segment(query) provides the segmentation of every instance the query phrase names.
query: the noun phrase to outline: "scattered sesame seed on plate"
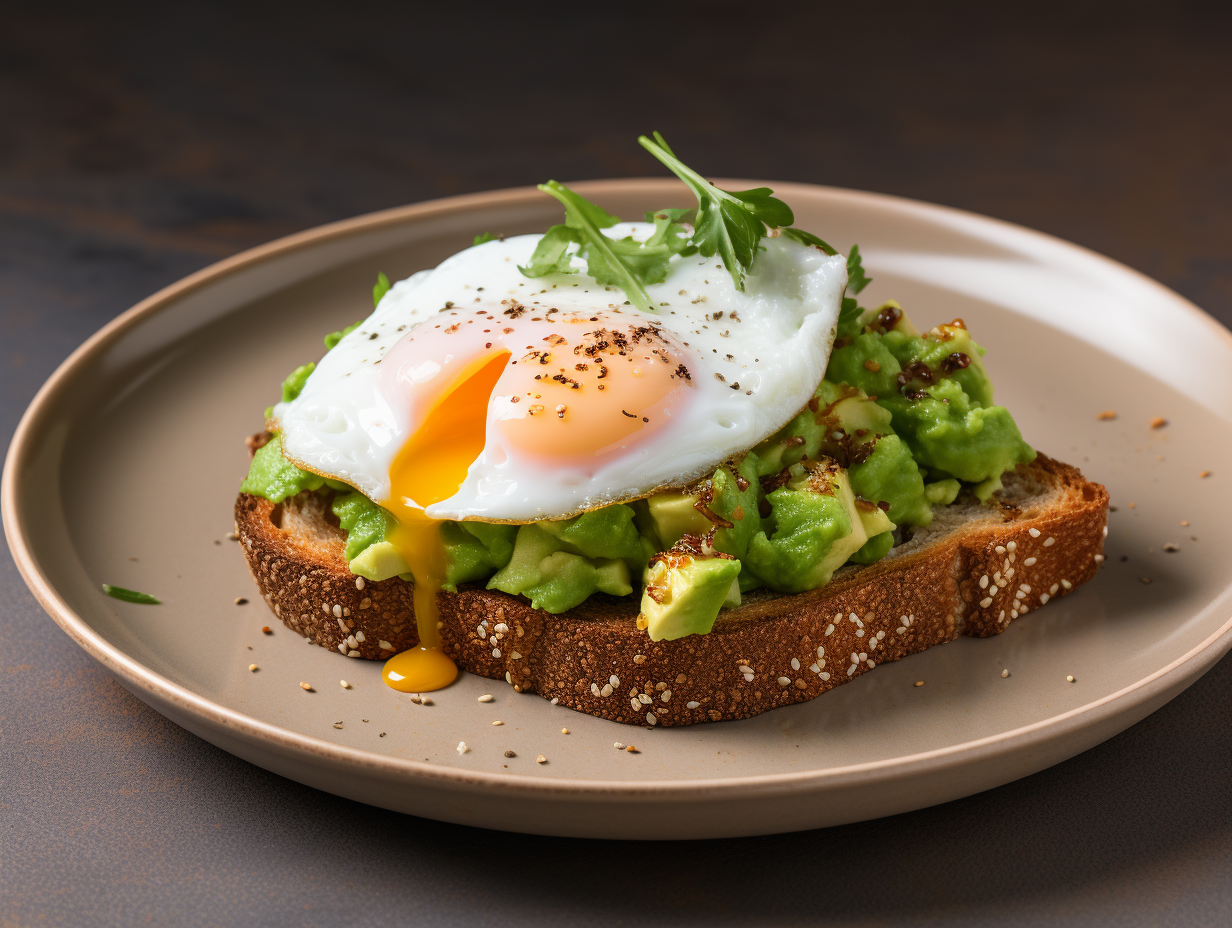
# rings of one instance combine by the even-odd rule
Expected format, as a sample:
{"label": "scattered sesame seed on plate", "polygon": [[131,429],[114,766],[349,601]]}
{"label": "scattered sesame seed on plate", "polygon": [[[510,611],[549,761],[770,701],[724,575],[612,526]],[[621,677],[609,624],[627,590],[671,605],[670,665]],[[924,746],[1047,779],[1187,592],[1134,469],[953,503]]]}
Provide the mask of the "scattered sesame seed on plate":
{"label": "scattered sesame seed on plate", "polygon": [[620,742],[614,742],[613,745],[614,748],[620,750],[624,748],[624,744]]}
{"label": "scattered sesame seed on plate", "polygon": [[1210,476],[1212,472],[1209,470],[1205,470],[1199,473],[1199,478],[1206,478]]}
{"label": "scattered sesame seed on plate", "polygon": [[503,755],[507,758],[513,758],[517,756],[515,752],[511,750],[506,750]]}
{"label": "scattered sesame seed on plate", "polygon": [[478,702],[483,703],[488,703],[494,701],[494,697],[490,694],[485,694],[478,697]]}
{"label": "scattered sesame seed on plate", "polygon": [[1001,677],[1003,678],[1007,678],[1010,674],[1008,670],[1009,669],[1003,669],[1001,672]]}
{"label": "scattered sesame seed on plate", "polygon": [[562,728],[561,731],[562,734],[566,734],[566,735],[570,733],[569,729],[565,728]]}
{"label": "scattered sesame seed on plate", "polygon": [[1097,419],[1103,421],[1113,420],[1117,418],[1117,412],[1110,410],[1106,410],[1101,412],[1097,415]]}
{"label": "scattered sesame seed on plate", "polygon": [[257,664],[251,663],[248,667],[250,672],[255,672],[259,669]]}
{"label": "scattered sesame seed on plate", "polygon": [[504,722],[500,720],[494,720],[492,723],[493,726],[500,726],[504,725]]}
{"label": "scattered sesame seed on plate", "polygon": [[333,728],[341,730],[343,727],[343,721],[339,721],[334,723]]}
{"label": "scattered sesame seed on plate", "polygon": [[469,751],[469,747],[467,745],[464,741],[460,741],[457,746],[456,750],[459,755],[467,753]]}
{"label": "scattered sesame seed on plate", "polygon": [[247,598],[243,597],[237,597],[234,601],[234,605],[244,605],[248,603]]}
{"label": "scattered sesame seed on plate", "polygon": [[312,685],[306,682],[301,681],[299,684],[300,688],[308,692],[314,692]]}
{"label": "scattered sesame seed on plate", "polygon": [[434,705],[433,700],[427,697],[422,697],[421,704],[425,706],[429,706]]}
{"label": "scattered sesame seed on plate", "polygon": [[630,744],[623,749],[628,753],[633,753],[635,754],[640,752],[634,745]]}
{"label": "scattered sesame seed on plate", "polygon": [[536,757],[536,763],[541,764],[547,764],[547,758],[541,754]]}
{"label": "scattered sesame seed on plate", "polygon": [[1076,678],[1072,675],[1067,675],[1066,680],[1067,682],[1072,683],[1076,682],[1075,679]]}
{"label": "scattered sesame seed on plate", "polygon": [[350,689],[352,688],[350,683],[343,679],[339,681],[340,685],[343,689]]}
{"label": "scattered sesame seed on plate", "polygon": [[1150,428],[1155,429],[1161,428],[1169,424],[1165,418],[1157,416],[1151,419],[1150,424]]}
{"label": "scattered sesame seed on plate", "polygon": [[915,682],[914,686],[919,687],[925,685],[925,681],[921,680],[919,680]]}

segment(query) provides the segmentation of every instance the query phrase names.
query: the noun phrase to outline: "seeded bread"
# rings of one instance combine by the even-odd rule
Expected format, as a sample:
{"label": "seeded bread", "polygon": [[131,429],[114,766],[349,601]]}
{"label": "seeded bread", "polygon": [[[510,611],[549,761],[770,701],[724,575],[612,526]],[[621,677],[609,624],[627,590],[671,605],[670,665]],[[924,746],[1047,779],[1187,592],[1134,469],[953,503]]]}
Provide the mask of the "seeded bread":
{"label": "seeded bread", "polygon": [[[751,717],[780,706],[809,700],[876,667],[962,635],[985,636],[1001,633],[1015,620],[1092,578],[1101,562],[1109,496],[1103,486],[1085,480],[1077,469],[1043,456],[1004,477],[1005,489],[988,505],[964,496],[875,565],[842,567],[825,588],[797,595],[750,592],[740,607],[721,614],[710,634],[654,643],[635,626],[639,598],[595,595],[579,607],[557,616],[533,609],[523,598],[471,586],[438,596],[443,648],[468,672],[499,680],[582,712],[623,723],[677,725]],[[328,496],[306,492],[277,504],[242,493],[234,506],[239,541],[265,601],[287,627],[347,657],[380,660],[418,644],[410,584],[396,578],[374,583],[352,575],[344,555],[345,535],[328,509]]]}

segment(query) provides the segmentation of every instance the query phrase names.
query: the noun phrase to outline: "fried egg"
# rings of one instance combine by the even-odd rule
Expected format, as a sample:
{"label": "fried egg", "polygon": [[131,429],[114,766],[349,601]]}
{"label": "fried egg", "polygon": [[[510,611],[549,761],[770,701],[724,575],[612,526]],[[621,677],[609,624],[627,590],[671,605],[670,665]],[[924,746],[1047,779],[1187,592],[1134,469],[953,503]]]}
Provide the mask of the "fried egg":
{"label": "fried egg", "polygon": [[[655,312],[637,310],[617,286],[604,286],[586,275],[585,261],[573,258],[574,273],[529,280],[521,272],[542,236],[524,235],[480,244],[394,285],[371,316],[323,358],[296,399],[274,407],[287,457],[306,469],[344,481],[397,514],[415,510],[427,518],[519,522],[561,518],[695,480],[778,430],[808,402],[825,372],[847,276],[845,259],[779,236],[766,237],[741,293],[717,257],[672,257],[665,282],[647,287]],[[649,224],[625,223],[605,231],[613,237],[650,235]]]}

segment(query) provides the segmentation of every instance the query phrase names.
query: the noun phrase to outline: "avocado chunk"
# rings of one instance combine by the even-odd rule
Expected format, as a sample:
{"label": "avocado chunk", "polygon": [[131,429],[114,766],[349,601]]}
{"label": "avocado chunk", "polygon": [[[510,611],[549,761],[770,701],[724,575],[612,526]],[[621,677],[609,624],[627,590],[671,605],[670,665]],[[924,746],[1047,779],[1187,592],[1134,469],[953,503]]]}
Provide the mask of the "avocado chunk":
{"label": "avocado chunk", "polygon": [[751,541],[744,563],[767,585],[780,592],[800,592],[826,585],[835,570],[863,547],[870,537],[892,531],[895,526],[878,506],[857,503],[847,474],[832,458],[793,465],[789,482],[766,495],[772,512],[763,522],[763,529]]}
{"label": "avocado chunk", "polygon": [[893,547],[894,539],[893,532],[886,531],[873,536],[859,549],[850,556],[849,560],[854,563],[864,565],[875,563],[885,557]]}
{"label": "avocado chunk", "polygon": [[513,553],[517,527],[512,525],[472,522],[445,521],[440,524],[440,536],[446,552],[446,570],[443,588],[455,593],[459,584],[482,581],[508,563]]}
{"label": "avocado chunk", "polygon": [[508,562],[489,579],[487,587],[514,595],[526,595],[534,607],[552,613],[563,612],[581,603],[596,591],[618,596],[629,595],[633,590],[629,565],[625,560],[614,558],[593,558],[567,550],[565,542],[539,524],[518,526],[512,554]]}
{"label": "avocado chunk", "polygon": [[[392,514],[356,490],[335,497],[332,507],[342,529],[348,533],[344,555],[350,563],[351,572],[375,582],[409,573],[409,568],[400,548],[386,540],[397,522]],[[442,588],[455,593],[458,584],[482,580],[506,564],[513,552],[516,527],[511,525],[447,521],[440,524],[440,536],[445,552],[445,576]]]}
{"label": "avocado chunk", "polygon": [[888,503],[887,516],[895,525],[927,526],[932,520],[932,511],[922,476],[909,448],[897,434],[879,436],[869,456],[848,466],[848,472],[853,492],[860,498],[879,504],[883,502]]}
{"label": "avocado chunk", "polygon": [[891,414],[857,388],[823,380],[809,406],[757,449],[763,477],[804,460],[814,460],[822,456],[832,457],[847,467],[853,490],[857,496],[876,503],[887,502],[889,519],[897,525],[926,526],[932,521],[932,511],[924,495],[923,478],[908,446],[894,433]]}
{"label": "avocado chunk", "polygon": [[559,539],[567,551],[592,558],[620,558],[644,564],[646,557],[635,521],[635,511],[628,505],[618,504],[589,511],[569,519],[536,523],[541,529]]}
{"label": "avocado chunk", "polygon": [[939,505],[943,506],[950,505],[957,497],[962,487],[958,480],[950,478],[927,483],[924,490],[925,497],[931,505]]}
{"label": "avocado chunk", "polygon": [[750,451],[738,461],[718,467],[712,475],[686,491],[668,491],[654,495],[646,501],[648,514],[658,539],[664,548],[669,548],[686,535],[706,536],[713,530],[709,543],[715,550],[741,559],[749,542],[761,527],[758,512],[759,480],[762,464],[757,455]]}
{"label": "avocado chunk", "polygon": [[1010,413],[1001,406],[983,407],[972,401],[956,380],[947,379],[923,389],[918,396],[911,398],[896,394],[877,401],[893,414],[895,430],[909,446],[915,460],[922,466],[971,483],[989,482],[988,494],[1000,488],[1000,475],[1018,464],[1033,461],[1036,453],[1024,442]]}
{"label": "avocado chunk", "polygon": [[739,604],[738,576],[741,572],[741,563],[734,557],[717,552],[704,554],[693,545],[686,549],[680,547],[653,557],[647,569],[647,584],[642,598],[638,626],[646,630],[652,641],[673,640],[695,634],[708,634],[721,608]]}
{"label": "avocado chunk", "polygon": [[280,434],[274,433],[266,444],[256,451],[250,464],[250,469],[240,487],[240,492],[262,497],[274,503],[278,503],[303,491],[315,491],[326,487],[347,491],[352,489],[346,484],[300,469],[283,456]]}

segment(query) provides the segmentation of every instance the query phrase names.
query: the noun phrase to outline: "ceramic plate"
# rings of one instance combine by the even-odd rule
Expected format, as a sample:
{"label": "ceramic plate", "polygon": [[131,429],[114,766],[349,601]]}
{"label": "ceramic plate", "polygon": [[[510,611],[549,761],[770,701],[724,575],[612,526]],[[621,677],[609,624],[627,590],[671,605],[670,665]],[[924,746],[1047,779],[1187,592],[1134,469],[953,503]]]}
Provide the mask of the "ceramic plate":
{"label": "ceramic plate", "polygon": [[[107,326],[67,360],[37,395],[13,439],[3,477],[4,528],[21,572],[54,621],[141,699],[202,738],[269,770],[338,795],[431,818],[515,831],[597,837],[686,838],[783,832],[872,818],[938,803],[1011,781],[1087,749],[1141,719],[1189,685],[1232,646],[1232,580],[1225,553],[1232,544],[1232,336],[1182,298],[1123,266],[1070,244],[990,219],[900,199],[802,185],[772,185],[795,208],[798,223],[844,249],[858,241],[874,281],[862,297],[868,305],[894,297],[925,325],[963,317],[982,344],[1002,403],[1012,409],[1028,442],[1108,485],[1113,503],[1104,567],[1088,587],[1026,615],[994,639],[964,639],[888,665],[814,700],[744,721],[657,730],[629,727],[578,714],[468,674],[423,707],[380,683],[380,666],[307,645],[266,612],[230,533],[232,503],[248,462],[243,437],[255,431],[288,370],[321,354],[321,336],[367,314],[378,269],[395,279],[440,262],[482,232],[531,233],[559,220],[559,205],[531,188],[460,197],[383,212],[292,236],[215,265],[149,298]],[[618,214],[632,216],[688,198],[674,180],[579,183],[578,190]],[[157,593],[162,606],[129,605],[101,594],[102,581]],[[615,742],[637,744],[637,754],[612,748]]]}

